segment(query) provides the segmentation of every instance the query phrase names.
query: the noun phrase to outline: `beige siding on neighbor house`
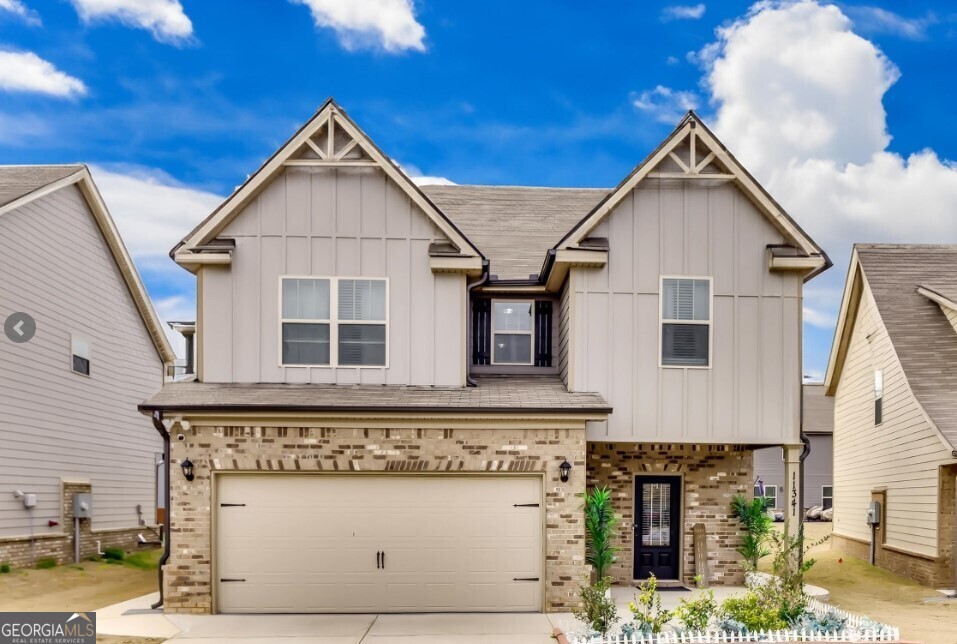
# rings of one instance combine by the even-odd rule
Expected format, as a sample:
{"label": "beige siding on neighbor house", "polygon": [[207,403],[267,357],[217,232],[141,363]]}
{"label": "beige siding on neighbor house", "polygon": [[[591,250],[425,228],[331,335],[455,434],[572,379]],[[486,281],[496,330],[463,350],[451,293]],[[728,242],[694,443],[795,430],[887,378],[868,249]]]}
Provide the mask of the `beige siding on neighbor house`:
{"label": "beige siding on neighbor house", "polygon": [[[408,196],[378,169],[289,169],[279,176],[226,227],[220,236],[236,240],[232,266],[203,268],[201,341],[203,379],[208,382],[275,382],[464,385],[465,277],[457,274],[432,274],[429,263],[428,244],[446,238]],[[380,277],[389,278],[388,368],[281,367],[279,352],[279,277],[285,275]]]}
{"label": "beige siding on neighbor house", "polygon": [[[931,425],[911,390],[869,290],[865,284],[835,398],[834,533],[870,542],[870,530],[864,519],[873,488],[886,487],[886,545],[933,557],[938,551],[938,469],[941,464],[953,461],[935,428]],[[879,427],[874,425],[874,371],[883,369],[883,422]]]}
{"label": "beige siding on neighbor house", "polygon": [[[615,411],[607,423],[593,423],[589,430],[588,440],[621,441],[726,442],[781,445],[799,443],[801,279],[798,273],[769,272],[766,245],[784,243],[783,237],[744,195],[730,183],[708,188],[698,183],[645,180],[590,234],[610,239],[609,264],[603,269],[573,268],[574,376],[569,384],[573,390],[602,392]],[[661,276],[713,277],[713,355],[711,368],[659,368],[659,280]]]}
{"label": "beige siding on neighbor house", "polygon": [[[136,505],[141,505],[144,521],[155,523],[155,459],[164,447],[149,419],[138,412],[136,406],[157,392],[162,384],[163,366],[125,282],[79,188],[71,185],[0,216],[0,317],[11,311],[26,311],[37,320],[37,335],[24,345],[0,340],[0,537],[29,535],[31,515],[35,534],[59,533],[70,526],[47,527],[48,520],[61,521],[61,480],[90,482],[93,493],[93,529],[137,527]],[[71,338],[74,334],[88,341],[91,347],[91,376],[77,375],[71,370]],[[12,490],[37,493],[38,505],[29,515]]]}

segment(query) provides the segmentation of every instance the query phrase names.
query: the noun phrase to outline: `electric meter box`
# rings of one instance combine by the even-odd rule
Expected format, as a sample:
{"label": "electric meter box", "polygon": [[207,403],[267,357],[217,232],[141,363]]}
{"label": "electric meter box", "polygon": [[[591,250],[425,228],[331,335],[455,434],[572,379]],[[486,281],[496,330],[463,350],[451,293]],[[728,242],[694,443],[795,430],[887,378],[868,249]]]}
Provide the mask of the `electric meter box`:
{"label": "electric meter box", "polygon": [[870,525],[876,525],[880,524],[881,510],[881,505],[879,501],[871,501],[866,514],[866,522]]}
{"label": "electric meter box", "polygon": [[92,493],[76,493],[73,498],[73,512],[74,518],[85,519],[92,518]]}
{"label": "electric meter box", "polygon": [[35,508],[37,504],[37,495],[34,493],[28,493],[23,495],[23,502],[24,508],[29,509]]}

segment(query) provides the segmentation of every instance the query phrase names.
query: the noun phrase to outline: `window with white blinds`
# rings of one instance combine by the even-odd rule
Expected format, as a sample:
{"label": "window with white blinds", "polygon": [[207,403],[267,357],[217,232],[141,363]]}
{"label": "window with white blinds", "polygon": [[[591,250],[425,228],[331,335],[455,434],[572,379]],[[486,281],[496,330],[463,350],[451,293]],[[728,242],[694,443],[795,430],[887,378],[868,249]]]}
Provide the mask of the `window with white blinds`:
{"label": "window with white blinds", "polygon": [[345,278],[281,277],[281,365],[294,366],[382,367],[387,365],[388,285],[386,279]]}
{"label": "window with white blinds", "polygon": [[711,309],[711,278],[678,278],[668,277],[661,280],[661,365],[679,367],[710,367]]}

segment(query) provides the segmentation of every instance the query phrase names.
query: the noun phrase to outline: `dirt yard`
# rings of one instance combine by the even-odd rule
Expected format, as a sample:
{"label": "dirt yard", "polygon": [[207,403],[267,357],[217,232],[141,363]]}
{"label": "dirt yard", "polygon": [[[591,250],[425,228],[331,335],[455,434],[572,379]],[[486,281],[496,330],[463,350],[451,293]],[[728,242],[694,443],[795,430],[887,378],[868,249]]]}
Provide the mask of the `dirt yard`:
{"label": "dirt yard", "polygon": [[[129,560],[122,563],[93,562],[85,561],[78,565],[66,565],[44,570],[26,569],[15,569],[8,573],[0,574],[0,611],[90,611],[153,592],[157,589],[156,563],[161,551],[139,551]],[[159,644],[163,639],[104,637],[96,640],[104,644]]]}
{"label": "dirt yard", "polygon": [[[957,644],[957,602],[923,604],[924,599],[941,597],[934,589],[921,586],[901,577],[871,566],[865,562],[831,550],[830,541],[826,542],[809,553],[817,561],[807,575],[806,582],[829,590],[832,604],[845,610],[864,615],[901,629],[902,638],[922,641],[928,644]],[[806,537],[810,543],[830,534],[832,524],[808,522],[806,526]]]}

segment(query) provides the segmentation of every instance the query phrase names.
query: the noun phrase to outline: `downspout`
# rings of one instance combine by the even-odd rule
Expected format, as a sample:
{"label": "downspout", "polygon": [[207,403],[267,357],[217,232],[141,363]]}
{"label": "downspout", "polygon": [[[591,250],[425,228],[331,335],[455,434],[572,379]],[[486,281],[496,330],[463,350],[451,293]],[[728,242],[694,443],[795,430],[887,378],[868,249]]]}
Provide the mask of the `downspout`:
{"label": "downspout", "polygon": [[799,420],[801,430],[800,437],[804,447],[800,456],[799,473],[799,491],[798,495],[799,503],[799,507],[801,512],[799,533],[801,536],[801,545],[798,555],[798,566],[803,565],[804,557],[804,545],[803,541],[804,531],[804,499],[805,493],[805,462],[811,452],[811,447],[810,440],[804,429],[804,394],[803,375],[802,378],[799,400],[800,407]]}
{"label": "downspout", "polygon": [[157,609],[164,605],[164,567],[168,561],[171,550],[170,517],[171,513],[170,500],[170,435],[162,421],[162,411],[154,411],[151,417],[154,426],[164,440],[164,459],[166,467],[165,488],[164,537],[164,551],[159,563],[158,568],[159,600],[151,605],[151,609]]}
{"label": "downspout", "polygon": [[466,380],[467,386],[475,387],[479,385],[471,376],[471,353],[470,346],[474,331],[473,325],[472,304],[472,294],[473,290],[487,283],[489,279],[489,262],[487,259],[482,262],[482,274],[479,279],[467,287],[467,335],[466,368]]}

